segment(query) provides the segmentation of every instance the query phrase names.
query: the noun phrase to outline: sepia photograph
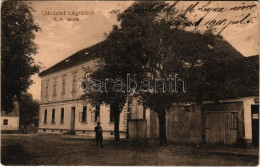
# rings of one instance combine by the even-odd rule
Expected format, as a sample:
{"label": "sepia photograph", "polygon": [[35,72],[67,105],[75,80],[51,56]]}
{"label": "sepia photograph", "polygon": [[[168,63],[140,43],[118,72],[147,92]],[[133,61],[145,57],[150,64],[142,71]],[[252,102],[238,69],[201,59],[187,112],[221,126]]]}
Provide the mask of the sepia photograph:
{"label": "sepia photograph", "polygon": [[2,0],[1,5],[1,151],[1,165],[6,166],[259,166],[259,1],[96,1],[86,0],[78,1],[56,0],[52,1]]}

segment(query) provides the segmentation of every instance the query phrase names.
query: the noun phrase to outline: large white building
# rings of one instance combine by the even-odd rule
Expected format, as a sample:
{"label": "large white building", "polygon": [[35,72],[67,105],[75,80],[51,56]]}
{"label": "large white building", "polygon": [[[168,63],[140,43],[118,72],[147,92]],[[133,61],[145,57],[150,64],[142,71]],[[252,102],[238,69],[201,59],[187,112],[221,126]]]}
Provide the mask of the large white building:
{"label": "large white building", "polygon": [[[58,133],[75,132],[78,136],[80,134],[94,137],[94,128],[99,120],[103,129],[103,137],[113,137],[114,127],[114,119],[110,111],[110,106],[100,105],[93,106],[82,99],[83,92],[79,90],[78,81],[83,78],[86,74],[85,68],[94,69],[98,59],[98,55],[103,43],[99,43],[91,47],[81,50],[64,60],[44,71],[40,73],[41,81],[41,99],[39,119],[39,126],[38,133]],[[121,138],[126,137],[127,123],[127,104],[121,113],[119,129]]]}

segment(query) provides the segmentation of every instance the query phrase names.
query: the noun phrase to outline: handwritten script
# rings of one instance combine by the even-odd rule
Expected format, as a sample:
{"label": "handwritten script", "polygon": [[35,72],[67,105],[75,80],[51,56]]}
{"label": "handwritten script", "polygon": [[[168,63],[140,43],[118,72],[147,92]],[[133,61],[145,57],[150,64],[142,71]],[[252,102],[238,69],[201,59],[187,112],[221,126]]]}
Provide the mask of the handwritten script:
{"label": "handwritten script", "polygon": [[[168,15],[172,13],[172,17],[168,17],[168,22],[172,27],[179,28],[190,28],[199,29],[197,28],[211,29],[215,30],[218,35],[222,33],[227,27],[231,25],[246,24],[253,24],[255,19],[257,18],[257,5],[253,2],[249,3],[241,2],[234,3],[233,2],[233,6],[227,6],[223,5],[223,6],[212,4],[212,2],[194,2],[189,4],[184,7],[179,5],[180,1],[177,1],[172,4],[167,3],[162,5],[155,4],[150,6],[149,8],[129,8],[123,12],[131,12],[136,14],[145,15],[150,14],[153,12],[158,12],[167,13]],[[120,10],[116,9],[109,13],[116,14],[120,13]],[[234,4],[239,4],[235,6]]]}

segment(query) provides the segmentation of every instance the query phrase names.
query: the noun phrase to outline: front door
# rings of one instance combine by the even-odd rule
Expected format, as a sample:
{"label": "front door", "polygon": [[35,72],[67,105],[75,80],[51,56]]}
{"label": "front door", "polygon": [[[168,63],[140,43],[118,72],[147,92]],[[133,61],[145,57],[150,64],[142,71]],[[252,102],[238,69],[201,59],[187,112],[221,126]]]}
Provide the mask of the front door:
{"label": "front door", "polygon": [[258,147],[259,143],[259,105],[253,105],[251,106],[252,120],[252,142],[254,147]]}
{"label": "front door", "polygon": [[75,125],[75,107],[71,107],[71,125],[70,126],[72,131],[74,131]]}

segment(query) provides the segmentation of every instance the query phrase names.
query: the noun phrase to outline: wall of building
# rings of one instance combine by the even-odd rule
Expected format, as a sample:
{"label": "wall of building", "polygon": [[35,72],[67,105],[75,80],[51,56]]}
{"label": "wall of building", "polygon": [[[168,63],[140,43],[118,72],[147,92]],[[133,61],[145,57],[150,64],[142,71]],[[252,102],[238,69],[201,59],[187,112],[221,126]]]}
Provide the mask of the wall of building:
{"label": "wall of building", "polygon": [[[95,67],[96,59],[94,59],[87,62],[80,64],[74,66],[54,73],[44,76],[41,79],[41,102],[42,104],[46,103],[50,103],[68,100],[76,99],[83,95],[83,92],[79,90],[79,81],[85,77],[86,75],[85,69],[92,69],[88,71],[91,72]],[[73,79],[74,74],[76,77],[76,88],[74,92],[73,90]],[[64,93],[62,89],[63,78],[65,78],[65,91]],[[54,84],[56,81],[56,94],[54,94]],[[46,85],[48,82],[48,90],[46,93]]]}
{"label": "wall of building", "polygon": [[159,125],[158,114],[152,110],[150,112],[150,137],[151,139],[155,139],[159,138]]}
{"label": "wall of building", "polygon": [[[194,111],[190,112],[191,111],[187,112],[185,108],[178,104],[174,104],[174,107],[167,111],[166,116],[166,123],[167,137],[170,141],[181,142],[188,142],[197,143],[202,141],[203,131],[203,127],[204,125],[202,119],[203,119],[200,105],[194,105]],[[239,107],[238,116],[238,138],[243,139],[250,144],[252,141],[252,129],[251,106],[260,104],[256,102],[257,97],[246,97],[242,98],[219,100],[220,104],[224,103],[228,103],[241,102],[238,104],[243,104]],[[150,138],[155,139],[159,138],[159,127],[158,114],[152,111],[150,113]],[[203,104],[214,104],[214,101],[204,101]]]}
{"label": "wall of building", "polygon": [[135,120],[130,120],[128,121],[129,131],[129,139],[134,140],[143,140],[147,138],[147,123],[146,119],[133,119]]}
{"label": "wall of building", "polygon": [[[191,110],[186,108],[182,105],[173,105],[173,107],[166,111],[166,126],[167,140],[172,141],[180,143],[196,143],[201,142],[201,106],[199,105],[191,105],[193,106]],[[158,115],[156,112],[152,111],[150,113],[150,138],[155,139],[159,138],[159,124]]]}
{"label": "wall of building", "polygon": [[[19,128],[19,117],[5,116],[1,116],[1,130],[4,131],[15,130],[15,131],[17,130],[18,132]],[[4,125],[4,120],[8,120],[8,125]]]}
{"label": "wall of building", "polygon": [[[139,103],[138,102],[135,98],[130,105],[131,119],[146,119],[144,118],[144,114],[143,111],[144,113],[143,105]],[[146,116],[146,113],[145,114]]]}
{"label": "wall of building", "polygon": [[[74,130],[77,135],[86,135],[94,138],[94,128],[97,123],[91,120],[92,112],[94,115],[95,108],[90,104],[82,100],[81,97],[83,93],[79,88],[79,81],[83,79],[86,75],[85,69],[90,69],[87,71],[91,72],[95,68],[95,64],[97,60],[94,59],[87,62],[47,75],[42,77],[41,88],[41,101],[39,117],[39,128],[38,132],[57,133],[63,133],[67,132],[71,130],[71,108],[75,106],[75,125]],[[103,137],[113,137],[114,126],[114,122],[110,122],[110,107],[105,105],[100,105],[100,119],[101,125],[103,129]],[[126,137],[127,111],[126,104],[120,116],[119,130],[122,138]],[[80,114],[83,110],[83,106],[87,106],[87,120],[84,122],[80,121]],[[64,108],[64,121],[65,122],[61,123],[61,108]],[[55,123],[52,122],[52,110],[55,109]],[[47,109],[47,121],[48,122],[44,123],[44,113]],[[73,84],[74,76],[76,76],[76,86],[73,92]],[[63,91],[63,81],[64,77],[66,81],[65,84],[65,94]],[[48,93],[46,93],[46,83],[48,83]],[[56,93],[54,94],[55,85],[56,85]]]}
{"label": "wall of building", "polygon": [[[94,129],[97,123],[90,119],[93,116],[95,109],[94,107],[87,103],[79,100],[79,101],[64,102],[45,105],[41,105],[40,109],[39,124],[39,131],[37,132],[41,132],[62,133],[67,132],[71,130],[71,108],[75,106],[75,124],[74,131],[79,135],[86,135],[95,137],[94,136]],[[100,108],[100,121],[104,132],[103,136],[113,136],[114,126],[114,122],[110,122],[110,107],[105,105],[101,105]],[[126,132],[126,119],[127,113],[125,108],[121,113],[120,118],[120,123],[119,130],[122,132]],[[80,114],[83,110],[83,106],[87,106],[87,111],[86,122],[82,122],[80,119]],[[64,121],[62,124],[61,121],[61,108],[64,108]],[[53,124],[52,119],[52,109],[55,109],[55,121]],[[44,113],[46,109],[47,111],[47,120],[45,124],[44,122]],[[125,137],[125,134],[122,134],[121,137]]]}
{"label": "wall of building", "polygon": [[[148,108],[143,108],[145,107],[141,104],[135,99],[134,99],[130,105],[130,120],[133,120],[130,126],[135,127],[133,126],[138,126],[138,125],[142,126],[141,130],[145,129],[145,134],[138,136],[142,136],[141,138],[147,137],[145,138],[150,138],[150,133],[151,129],[150,122],[150,109]],[[129,131],[129,134],[130,135],[136,136],[138,134],[144,132],[137,132],[138,130],[138,128],[131,128],[132,132]],[[130,134],[133,132],[135,134]]]}
{"label": "wall of building", "polygon": [[150,138],[151,136],[151,126],[150,122],[151,120],[150,119],[151,115],[150,117],[151,111],[148,107],[146,110],[146,125],[147,129],[146,134],[147,138]]}
{"label": "wall of building", "polygon": [[178,106],[173,106],[166,114],[166,122],[167,138],[172,141],[182,143],[199,143],[201,140],[201,109],[200,105],[192,105],[189,109],[185,108],[185,106],[181,106],[177,105]]}

